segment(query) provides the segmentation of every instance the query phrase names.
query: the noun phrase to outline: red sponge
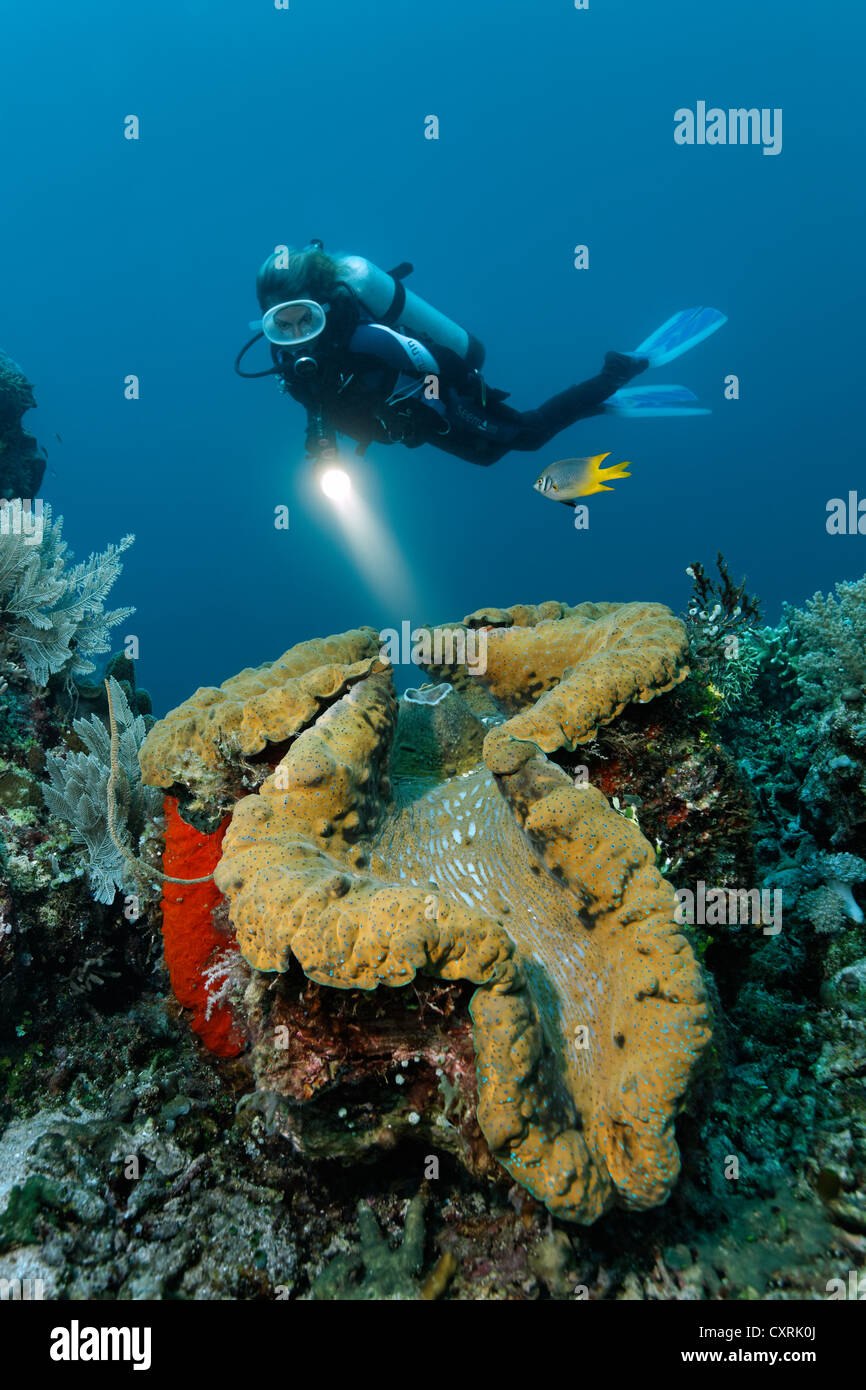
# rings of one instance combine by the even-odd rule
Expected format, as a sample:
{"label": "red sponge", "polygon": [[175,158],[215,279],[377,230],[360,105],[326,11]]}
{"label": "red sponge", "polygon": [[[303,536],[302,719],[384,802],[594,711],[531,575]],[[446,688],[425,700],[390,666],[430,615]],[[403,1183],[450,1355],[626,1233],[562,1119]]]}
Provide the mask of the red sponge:
{"label": "red sponge", "polygon": [[[165,882],[162,902],[164,950],[173,990],[179,1002],[193,1012],[191,1026],[210,1050],[221,1057],[237,1056],[245,1044],[235,1031],[230,1008],[224,1002],[211,1006],[210,1018],[206,1017],[208,1000],[203,972],[218,954],[234,947],[235,938],[214,927],[213,911],[223,899],[212,880],[201,884],[187,885]],[[214,833],[205,834],[186,824],[179,815],[175,798],[166,797],[164,804],[166,822],[164,872],[173,877],[186,879],[199,878],[212,873],[221,856],[223,839],[232,816],[228,815]]]}

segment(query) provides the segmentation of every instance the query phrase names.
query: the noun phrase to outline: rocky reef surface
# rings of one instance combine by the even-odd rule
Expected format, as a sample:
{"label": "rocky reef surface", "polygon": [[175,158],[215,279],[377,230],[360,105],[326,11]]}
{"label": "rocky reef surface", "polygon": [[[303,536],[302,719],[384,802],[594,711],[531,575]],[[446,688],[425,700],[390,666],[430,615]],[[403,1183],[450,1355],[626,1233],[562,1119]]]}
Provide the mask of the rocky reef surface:
{"label": "rocky reef surface", "polygon": [[[107,690],[81,655],[107,653],[117,617],[103,610],[120,551],[110,549],[71,575],[64,595],[40,599],[56,639],[48,651],[28,648],[19,596],[35,562],[10,535],[0,541],[0,1279],[38,1280],[51,1298],[344,1299],[818,1299],[866,1258],[866,934],[863,923],[866,744],[866,580],[816,598],[769,630],[722,567],[718,586],[696,565],[682,651],[649,700],[622,693],[589,722],[563,662],[546,675],[536,649],[527,682],[527,634],[575,614],[560,604],[471,614],[461,630],[503,634],[491,684],[480,688],[457,663],[428,661],[428,677],[395,714],[387,836],[371,842],[372,862],[350,872],[399,875],[424,797],[448,780],[474,777],[484,748],[518,811],[538,788],[570,806],[586,785],[606,802],[601,817],[679,897],[677,923],[712,1020],[712,1038],[692,1060],[658,1133],[675,1135],[682,1166],[644,1210],[630,1209],[630,1174],[576,1224],[519,1177],[479,1105],[479,1056],[469,1006],[479,978],[423,970],[401,988],[334,987],[302,948],[262,970],[241,938],[245,920],[211,882],[225,840],[227,807],[292,790],[276,776],[308,730],[333,729],[334,713],[355,687],[380,678],[367,653],[343,652],[344,664],[367,668],[322,684],[286,669],[303,709],[293,730],[281,726],[233,761],[195,744],[204,789],[173,772],[168,806],[150,796],[137,757],[145,739],[159,739],[128,658],[110,658]],[[596,1105],[547,1027],[545,981],[528,954],[526,995],[542,1022],[536,1065],[565,1117]],[[456,860],[437,831],[433,920]],[[552,770],[520,773],[513,747],[530,739]],[[604,1056],[607,1106],[620,1087],[617,1041]],[[562,862],[565,880],[587,884],[584,856]],[[732,911],[741,891],[759,893],[757,916]],[[517,825],[494,836],[516,866]],[[572,731],[557,745],[542,717],[556,700],[555,727]],[[346,839],[349,854],[370,852],[360,832]],[[576,821],[564,841],[580,844]]]}
{"label": "rocky reef surface", "polygon": [[0,499],[36,498],[45,472],[45,457],[34,436],[22,427],[22,416],[36,405],[32,387],[17,364],[0,351]]}

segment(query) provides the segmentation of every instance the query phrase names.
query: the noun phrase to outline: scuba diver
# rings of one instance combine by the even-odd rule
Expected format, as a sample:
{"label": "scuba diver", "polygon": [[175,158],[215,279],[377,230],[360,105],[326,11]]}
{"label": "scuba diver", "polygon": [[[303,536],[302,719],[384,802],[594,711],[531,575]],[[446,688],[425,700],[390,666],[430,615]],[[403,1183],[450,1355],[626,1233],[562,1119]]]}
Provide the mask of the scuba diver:
{"label": "scuba diver", "polygon": [[[236,359],[235,371],[247,378],[277,375],[282,388],[307,410],[306,450],[316,463],[335,459],[338,433],[352,438],[362,456],[371,443],[401,443],[410,448],[427,443],[477,465],[490,466],[512,450],[535,451],[577,420],[604,413],[632,416],[704,414],[692,392],[681,386],[629,387],[628,382],[647,369],[671,361],[727,322],[726,317],[714,309],[698,308],[677,313],[631,353],[608,352],[599,374],[550,398],[534,410],[519,411],[504,403],[510,393],[487,386],[481,371],[486,351],[477,339],[404,286],[413,267],[405,262],[388,274],[361,256],[328,255],[319,239],[300,250],[280,249],[266,259],[257,275],[257,297],[264,316]],[[264,336],[271,345],[272,367],[249,373],[240,367],[246,352]]]}

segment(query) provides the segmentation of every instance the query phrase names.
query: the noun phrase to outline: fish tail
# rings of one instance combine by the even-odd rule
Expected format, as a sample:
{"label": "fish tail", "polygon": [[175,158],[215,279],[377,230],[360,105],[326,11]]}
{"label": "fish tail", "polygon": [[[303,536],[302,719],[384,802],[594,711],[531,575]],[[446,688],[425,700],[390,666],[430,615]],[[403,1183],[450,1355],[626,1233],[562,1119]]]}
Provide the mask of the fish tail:
{"label": "fish tail", "polygon": [[599,470],[599,477],[606,480],[628,478],[632,476],[627,470],[631,467],[631,462],[625,461]]}

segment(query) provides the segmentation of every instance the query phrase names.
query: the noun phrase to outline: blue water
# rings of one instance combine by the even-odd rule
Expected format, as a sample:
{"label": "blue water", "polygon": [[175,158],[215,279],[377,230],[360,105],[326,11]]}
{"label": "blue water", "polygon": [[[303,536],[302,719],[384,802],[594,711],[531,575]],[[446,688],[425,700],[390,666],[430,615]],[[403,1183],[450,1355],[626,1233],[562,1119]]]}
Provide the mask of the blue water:
{"label": "blue water", "polygon": [[[148,0],[145,5],[43,2],[6,8],[0,26],[0,127],[4,131],[0,239],[0,344],[34,381],[39,410],[25,419],[50,452],[42,494],[61,513],[78,559],[131,530],[138,536],[112,600],[138,608],[122,630],[140,637],[139,681],[152,690],[157,711],[306,637],[366,624],[455,620],[477,606],[547,599],[658,599],[682,610],[690,588],[685,566],[722,550],[776,619],[780,605],[864,572],[866,537],[826,534],[826,501],[866,487],[861,444],[864,189],[859,109],[865,17],[846,0],[732,0],[713,8],[685,0],[592,0],[586,12],[563,0],[439,0],[431,7],[386,0],[294,0],[286,13],[261,0]],[[276,244],[313,238],[389,267],[406,258],[416,266],[410,285],[486,342],[486,376],[522,409],[597,371],[606,349],[628,350],[677,308],[712,303],[731,317],[724,330],[655,376],[689,385],[715,413],[705,419],[580,422],[537,455],[516,453],[486,470],[433,451],[372,446],[355,485],[404,558],[387,594],[372,592],[303,466],[303,412],[268,380],[240,381],[231,364],[256,315],[255,270]],[[759,147],[680,147],[673,142],[674,110],[698,102],[783,109],[783,152],[765,157]],[[575,532],[571,513],[530,490],[546,461],[608,450],[633,462],[633,477],[591,504],[589,531]],[[124,400],[126,374],[140,375],[141,400]],[[590,246],[590,269],[573,269],[575,244]],[[140,117],[141,140],[123,139],[123,119]],[[740,377],[740,400],[723,399],[726,374]],[[424,140],[424,116],[439,116],[440,140]],[[291,508],[288,533],[272,526],[277,505]]]}

